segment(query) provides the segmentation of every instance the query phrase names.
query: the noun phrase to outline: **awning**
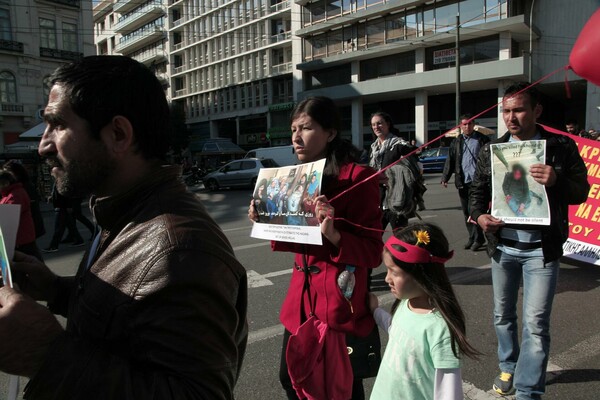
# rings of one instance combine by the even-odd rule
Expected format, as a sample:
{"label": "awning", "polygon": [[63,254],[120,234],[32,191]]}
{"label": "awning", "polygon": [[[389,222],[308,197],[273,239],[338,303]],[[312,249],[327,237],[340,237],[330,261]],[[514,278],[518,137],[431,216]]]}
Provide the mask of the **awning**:
{"label": "awning", "polygon": [[19,138],[35,138],[40,139],[42,136],[46,127],[46,123],[44,122],[39,124],[28,130],[19,135]]}
{"label": "awning", "polygon": [[4,147],[6,153],[12,153],[31,152],[29,151],[37,152],[39,144],[39,142],[35,141],[19,141],[5,146]]}

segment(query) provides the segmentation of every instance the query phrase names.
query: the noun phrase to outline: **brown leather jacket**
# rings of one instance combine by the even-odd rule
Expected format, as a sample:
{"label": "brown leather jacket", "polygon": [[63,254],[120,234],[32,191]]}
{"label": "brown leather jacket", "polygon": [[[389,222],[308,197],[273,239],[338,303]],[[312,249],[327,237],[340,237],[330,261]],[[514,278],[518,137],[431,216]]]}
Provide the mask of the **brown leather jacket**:
{"label": "brown leather jacket", "polygon": [[68,316],[66,332],[54,343],[44,364],[26,388],[26,399],[233,399],[233,390],[242,364],[248,333],[246,317],[247,301],[247,281],[245,269],[236,259],[228,240],[197,199],[183,186],[177,167],[160,167],[146,180],[122,195],[91,200],[93,213],[102,230],[99,244],[88,270],[86,254],[75,277],[61,278],[57,281],[61,295],[48,304],[52,311]]}

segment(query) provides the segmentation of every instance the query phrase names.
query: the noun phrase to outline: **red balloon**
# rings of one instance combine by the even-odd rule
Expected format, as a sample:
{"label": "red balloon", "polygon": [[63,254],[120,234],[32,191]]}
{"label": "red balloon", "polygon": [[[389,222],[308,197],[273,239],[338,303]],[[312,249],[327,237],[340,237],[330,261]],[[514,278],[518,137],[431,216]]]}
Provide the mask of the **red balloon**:
{"label": "red balloon", "polygon": [[592,16],[585,25],[580,33],[570,54],[569,60],[570,66],[576,74],[600,87],[600,7]]}

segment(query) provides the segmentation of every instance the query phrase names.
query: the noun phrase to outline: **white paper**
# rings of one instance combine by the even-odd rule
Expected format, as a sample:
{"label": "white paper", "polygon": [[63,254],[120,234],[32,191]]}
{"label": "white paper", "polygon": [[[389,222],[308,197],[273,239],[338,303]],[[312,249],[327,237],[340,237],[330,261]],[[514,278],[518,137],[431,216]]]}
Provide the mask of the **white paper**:
{"label": "white paper", "polygon": [[0,227],[2,231],[8,259],[12,261],[16,242],[16,237],[19,225],[20,215],[20,205],[16,204],[0,204]]}
{"label": "white paper", "polygon": [[547,194],[543,185],[535,181],[528,172],[533,164],[545,164],[545,140],[529,140],[527,141],[518,141],[491,145],[492,161],[492,194],[491,215],[502,220],[506,223],[515,224],[538,225],[550,225],[550,212]]}
{"label": "white paper", "polygon": [[255,223],[251,233],[251,237],[269,240],[322,245],[322,239],[320,225],[314,214],[314,199],[321,193],[321,183],[325,162],[325,158],[316,162],[278,168],[261,168],[253,194],[254,206],[259,215],[259,221]]}

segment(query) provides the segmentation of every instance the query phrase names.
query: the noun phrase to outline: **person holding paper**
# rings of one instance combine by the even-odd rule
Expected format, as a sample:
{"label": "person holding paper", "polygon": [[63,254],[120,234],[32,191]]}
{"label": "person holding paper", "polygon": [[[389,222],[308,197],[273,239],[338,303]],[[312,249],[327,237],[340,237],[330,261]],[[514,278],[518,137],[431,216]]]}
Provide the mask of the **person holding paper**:
{"label": "person holding paper", "polygon": [[[39,154],[47,160],[59,192],[68,197],[92,195],[90,205],[100,230],[74,277],[59,277],[33,258],[17,252],[12,267],[19,290],[0,287],[0,371],[31,378],[23,396],[28,399],[231,399],[245,353],[248,331],[246,318],[247,298],[246,270],[237,260],[225,235],[182,181],[180,167],[164,165],[164,157],[168,148],[169,110],[162,86],[154,74],[142,64],[125,56],[91,56],[59,67],[50,78],[52,87],[43,117],[47,125],[39,146]],[[66,329],[60,326],[51,311],[68,317]],[[48,301],[48,309],[31,298]]]}
{"label": "person holding paper", "polygon": [[[471,216],[485,232],[488,240],[487,251],[491,258],[494,301],[494,324],[498,341],[499,374],[494,381],[493,388],[498,394],[505,395],[515,392],[517,400],[540,399],[545,391],[545,376],[550,344],[550,318],[559,270],[559,259],[562,254],[562,246],[568,236],[568,205],[585,202],[590,187],[587,178],[587,170],[574,141],[566,136],[550,133],[535,123],[543,111],[537,90],[524,81],[506,88],[502,101],[502,115],[508,130],[505,135],[491,143],[503,143],[533,140],[544,140],[546,147],[546,158],[543,163],[532,164],[528,172],[534,180],[545,187],[550,207],[551,226],[506,224],[501,220],[490,215],[489,206],[492,196],[492,190],[502,194],[502,179],[492,180],[491,155],[490,144],[484,146],[480,152],[470,196]],[[518,340],[517,315],[516,309],[521,279],[523,283],[523,328],[521,345]]]}
{"label": "person holding paper", "polygon": [[[315,200],[315,212],[320,225],[323,245],[304,244],[278,241],[271,241],[273,251],[295,252],[295,259],[290,285],[280,313],[280,320],[285,327],[280,370],[280,381],[289,400],[307,397],[296,389],[288,371],[297,369],[301,363],[287,365],[288,343],[309,316],[313,316],[328,326],[329,337],[337,338],[337,346],[328,341],[326,360],[329,372],[334,372],[350,366],[345,343],[345,335],[367,336],[377,329],[368,307],[367,296],[367,271],[380,265],[383,246],[381,235],[381,212],[379,208],[378,179],[369,179],[351,191],[338,197],[340,193],[374,174],[375,170],[356,164],[361,152],[340,136],[341,125],[339,112],[332,99],[325,97],[311,97],[300,102],[291,113],[292,142],[301,164],[326,159],[320,193]],[[312,389],[326,391],[330,394],[326,398],[364,399],[363,379],[351,375],[337,376],[345,381],[325,379]],[[355,286],[350,299],[343,296],[335,280],[349,265],[354,266]],[[258,221],[258,213],[251,201],[248,213],[249,220]],[[336,388],[344,392],[332,395]],[[330,359],[332,353],[338,354],[338,358]],[[307,355],[313,353],[313,349],[307,349]],[[313,371],[302,371],[307,376]],[[311,382],[318,378],[311,375]]]}
{"label": "person holding paper", "polygon": [[0,169],[0,196],[1,194],[0,204],[16,204],[20,205],[20,213],[15,245],[15,249],[35,257],[40,261],[44,260],[36,243],[36,238],[35,225],[33,219],[30,198],[22,183],[18,182],[15,176],[9,171],[4,169]]}

